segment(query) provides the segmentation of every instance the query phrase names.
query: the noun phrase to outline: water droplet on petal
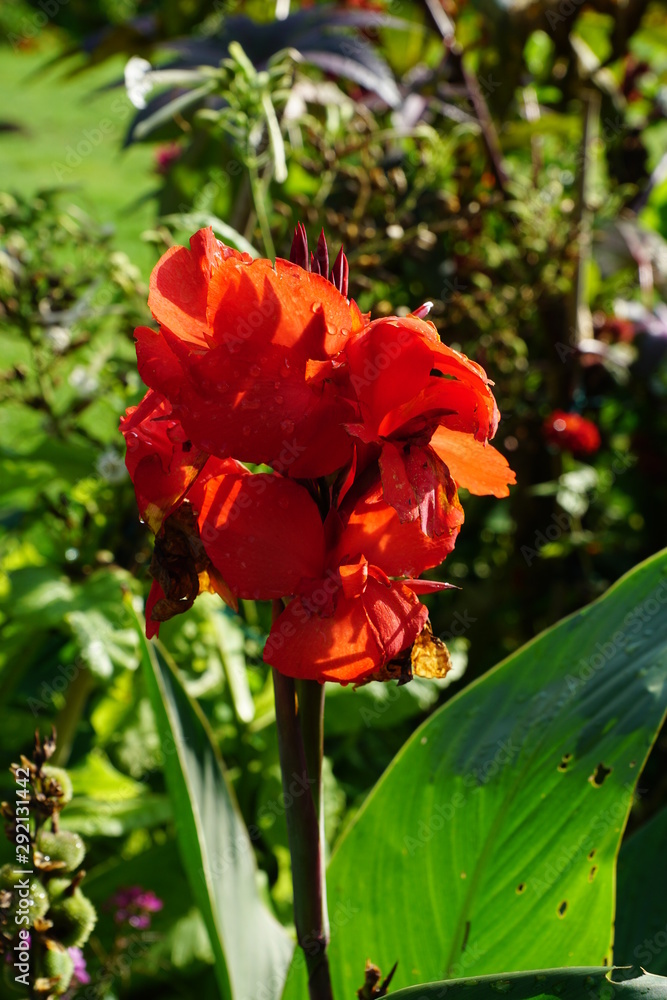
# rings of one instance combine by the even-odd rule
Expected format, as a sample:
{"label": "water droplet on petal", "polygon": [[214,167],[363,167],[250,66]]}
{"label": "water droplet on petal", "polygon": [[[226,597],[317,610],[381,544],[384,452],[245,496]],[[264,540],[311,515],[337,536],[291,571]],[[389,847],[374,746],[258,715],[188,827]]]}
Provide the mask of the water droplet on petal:
{"label": "water droplet on petal", "polygon": [[285,420],[281,422],[280,427],[283,432],[288,434],[294,432],[294,422],[290,420]]}
{"label": "water droplet on petal", "polygon": [[311,306],[311,312],[314,314],[320,314],[324,312],[323,307],[321,303],[313,303]]}
{"label": "water droplet on petal", "polygon": [[281,406],[284,402],[284,397],[281,395],[276,395],[274,398],[276,404]]}
{"label": "water droplet on petal", "polygon": [[259,365],[254,365],[249,368],[250,375],[254,377],[254,378],[258,377],[261,373],[261,369]]}

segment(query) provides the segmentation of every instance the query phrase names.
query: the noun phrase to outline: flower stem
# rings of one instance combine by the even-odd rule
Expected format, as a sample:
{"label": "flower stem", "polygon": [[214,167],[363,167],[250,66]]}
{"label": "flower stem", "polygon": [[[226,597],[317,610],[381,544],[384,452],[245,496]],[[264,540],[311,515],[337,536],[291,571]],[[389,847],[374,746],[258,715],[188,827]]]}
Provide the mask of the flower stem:
{"label": "flower stem", "polygon": [[[299,682],[299,698],[294,680],[273,669],[273,676],[279,751],[285,800],[290,803],[286,811],[286,818],[291,858],[294,896],[294,916],[298,942],[304,952],[307,970],[310,1000],[334,1000],[326,951],[329,937],[324,870],[321,799],[322,731],[324,687],[316,682],[308,681]],[[282,610],[282,602],[275,602],[274,617]]]}
{"label": "flower stem", "polygon": [[248,165],[252,196],[258,222],[261,232],[266,255],[270,258],[275,258],[275,250],[272,237],[269,219],[266,208],[266,192],[261,178],[255,165]]}

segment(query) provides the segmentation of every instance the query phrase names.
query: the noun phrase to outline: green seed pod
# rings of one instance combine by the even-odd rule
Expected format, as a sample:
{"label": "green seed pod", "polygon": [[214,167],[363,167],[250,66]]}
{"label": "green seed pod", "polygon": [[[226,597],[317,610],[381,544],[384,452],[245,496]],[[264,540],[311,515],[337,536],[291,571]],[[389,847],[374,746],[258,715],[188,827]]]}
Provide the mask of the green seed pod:
{"label": "green seed pod", "polygon": [[[48,765],[42,766],[43,784],[43,791],[48,797],[57,797],[61,805],[66,805],[71,801],[73,792],[72,783],[69,774],[64,769]],[[62,795],[58,795],[58,790],[62,790]]]}
{"label": "green seed pod", "polygon": [[71,885],[71,879],[64,877],[65,878],[51,877],[47,883],[47,891],[52,905],[64,895],[64,894]]}
{"label": "green seed pod", "polygon": [[[21,872],[15,873],[11,865],[5,865],[0,871],[0,888],[11,891],[12,897],[9,907],[4,912],[13,925],[15,918],[20,918],[20,925],[26,928],[31,927],[36,919],[44,916],[48,909],[49,903],[49,897],[45,888],[38,878],[27,876]],[[23,883],[28,882],[27,888]]]}
{"label": "green seed pod", "polygon": [[0,888],[5,889],[12,889],[14,886],[17,880],[21,878],[20,874],[15,875],[13,866],[10,864],[5,864],[0,869]]}
{"label": "green seed pod", "polygon": [[44,863],[48,870],[48,861],[53,862],[54,870],[72,872],[81,864],[85,856],[85,848],[82,840],[79,835],[71,831],[62,830],[57,833],[42,828],[37,836],[36,847],[44,857]]}
{"label": "green seed pod", "polygon": [[53,922],[53,926],[49,933],[66,947],[81,946],[88,940],[97,920],[97,913],[92,903],[77,887],[72,895],[63,895],[54,902],[48,912],[48,919]]}
{"label": "green seed pod", "polygon": [[52,994],[58,996],[66,992],[71,982],[74,966],[73,960],[66,949],[56,942],[46,938],[46,950],[44,958],[44,977],[51,979],[58,979],[57,983],[52,989]]}

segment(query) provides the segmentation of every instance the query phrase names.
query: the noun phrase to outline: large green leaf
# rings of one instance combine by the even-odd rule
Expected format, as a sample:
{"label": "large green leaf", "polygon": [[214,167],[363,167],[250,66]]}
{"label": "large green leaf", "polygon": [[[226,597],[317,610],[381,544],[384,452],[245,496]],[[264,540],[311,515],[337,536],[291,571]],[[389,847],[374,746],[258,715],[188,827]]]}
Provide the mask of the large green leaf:
{"label": "large green leaf", "polygon": [[391,994],[391,1000],[442,1000],[446,994],[455,998],[459,996],[469,1000],[497,1000],[498,994],[510,994],[512,1000],[546,1000],[549,996],[562,1000],[665,1000],[667,996],[667,979],[625,969],[591,968],[580,968],[553,969],[453,980],[407,988]]}
{"label": "large green leaf", "polygon": [[667,807],[663,809],[623,844],[618,861],[618,908],[616,924],[615,951],[616,960],[623,963],[637,963],[654,973],[667,974],[667,866],[665,862],[665,845],[667,841]]}
{"label": "large green leaf", "polygon": [[288,935],[263,904],[259,896],[253,848],[204,717],[199,708],[188,696],[175,672],[142,636],[143,664],[148,688],[162,742],[166,780],[176,822],[180,850],[192,890],[206,923],[214,954],[219,987],[223,1000],[245,1000],[258,995],[260,988],[267,1000],[279,997],[293,947]]}
{"label": "large green leaf", "polygon": [[[336,997],[354,996],[362,981],[367,957],[387,971],[398,959],[394,987],[465,976],[559,966],[611,964],[615,860],[637,779],[667,707],[667,557],[664,553],[634,569],[597,602],[545,632],[447,704],[413,735],[376,787],[334,855],[327,874],[332,934],[330,959]],[[302,963],[295,963],[285,997],[304,996]]]}

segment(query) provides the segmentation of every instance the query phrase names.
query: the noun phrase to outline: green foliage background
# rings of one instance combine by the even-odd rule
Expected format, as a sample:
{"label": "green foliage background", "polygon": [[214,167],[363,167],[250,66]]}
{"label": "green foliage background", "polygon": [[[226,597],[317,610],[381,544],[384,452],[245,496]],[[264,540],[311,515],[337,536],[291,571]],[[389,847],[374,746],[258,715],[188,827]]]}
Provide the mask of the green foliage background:
{"label": "green foliage background", "polygon": [[[667,145],[667,32],[662,4],[636,4],[620,19],[612,1],[577,7],[468,4],[453,15],[464,58],[446,52],[425,4],[393,2],[384,9],[407,24],[346,30],[373,51],[409,101],[393,111],[354,81],[278,55],[259,78],[234,60],[216,76],[214,101],[163,119],[122,153],[120,147],[135,114],[122,89],[102,89],[120,78],[128,55],[164,59],[163,41],[179,37],[218,43],[239,14],[266,21],[273,11],[264,3],[79,3],[72,0],[46,19],[38,2],[1,6],[0,78],[9,97],[2,112],[3,193],[0,197],[0,289],[2,305],[0,405],[0,746],[7,763],[30,748],[33,728],[59,728],[59,762],[71,767],[76,797],[62,819],[87,839],[88,894],[102,909],[91,963],[100,997],[217,995],[207,925],[177,851],[174,805],[164,781],[175,751],[155,723],[135,618],[148,588],[149,538],[137,517],[131,484],[124,473],[118,418],[143,395],[134,364],[132,327],[147,320],[146,285],[152,264],[170,243],[185,241],[196,223],[221,220],[264,254],[288,255],[293,225],[302,218],[314,240],[323,224],[334,252],[342,241],[351,262],[351,294],[375,316],[412,309],[428,298],[443,338],[483,364],[493,379],[503,419],[496,443],[517,471],[518,484],[507,501],[464,496],[466,526],[441,575],[462,588],[430,600],[434,630],[449,641],[458,670],[455,683],[416,682],[404,688],[331,689],[327,696],[325,789],[329,848],[351,828],[370,790],[420,721],[537,633],[605,592],[622,574],[667,545],[665,449],[667,442],[667,325],[658,323],[667,292],[667,182],[659,170]],[[246,601],[236,618],[204,596],[187,615],[164,625],[160,642],[203,711],[252,841],[262,896],[282,923],[291,923],[289,865],[270,683],[260,657],[269,610]],[[619,867],[618,959],[665,972],[664,892],[647,905],[646,868],[664,830],[665,736],[660,734],[640,782]],[[166,901],[133,961],[105,979],[117,932],[105,902],[117,888],[140,883]],[[586,460],[548,448],[542,420],[556,408],[579,411],[599,424],[603,447]],[[281,126],[287,177],[278,180],[263,98],[267,93]],[[178,155],[165,167],[154,152],[162,142],[177,143]],[[130,17],[158,14],[147,35],[126,24]],[[303,101],[295,118],[286,113],[295,94]]]}

